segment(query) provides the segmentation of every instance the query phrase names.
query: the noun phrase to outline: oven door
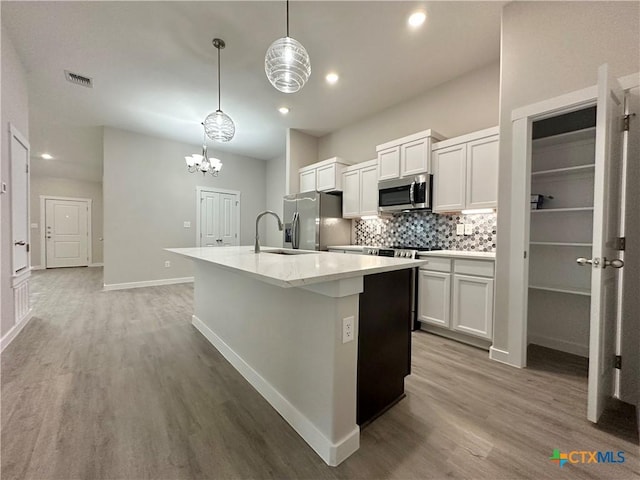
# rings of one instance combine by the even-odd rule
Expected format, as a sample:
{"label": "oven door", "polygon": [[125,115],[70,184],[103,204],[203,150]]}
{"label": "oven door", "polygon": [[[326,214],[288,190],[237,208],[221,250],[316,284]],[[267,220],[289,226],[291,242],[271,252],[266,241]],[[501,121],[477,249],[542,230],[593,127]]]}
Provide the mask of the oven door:
{"label": "oven door", "polygon": [[395,212],[404,210],[421,209],[431,209],[431,175],[423,175],[415,177],[393,180],[380,181],[378,185],[379,195],[379,211],[384,212]]}

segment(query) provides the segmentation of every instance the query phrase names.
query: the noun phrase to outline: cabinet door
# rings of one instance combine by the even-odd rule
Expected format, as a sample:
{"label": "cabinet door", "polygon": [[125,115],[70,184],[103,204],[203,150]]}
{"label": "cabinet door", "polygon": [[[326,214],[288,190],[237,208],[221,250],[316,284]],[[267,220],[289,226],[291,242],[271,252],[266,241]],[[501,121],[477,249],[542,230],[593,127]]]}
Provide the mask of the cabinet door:
{"label": "cabinet door", "polygon": [[433,212],[442,212],[459,211],[465,208],[466,158],[466,144],[461,144],[441,149],[433,152],[434,168]]}
{"label": "cabinet door", "polygon": [[360,170],[344,172],[342,181],[343,187],[343,195],[342,200],[343,218],[354,218],[360,216]]}
{"label": "cabinet door", "polygon": [[378,170],[376,165],[360,169],[360,215],[377,215],[378,211]]}
{"label": "cabinet door", "polygon": [[400,146],[378,152],[378,176],[379,180],[385,180],[399,178],[400,174]]}
{"label": "cabinet door", "polygon": [[451,275],[447,273],[443,273],[424,270],[420,270],[418,284],[419,291],[418,296],[418,320],[427,323],[443,327],[449,328],[450,322],[450,289]]}
{"label": "cabinet door", "polygon": [[307,170],[309,171],[300,172],[300,193],[305,192],[312,191],[316,191],[316,170],[314,169]]}
{"label": "cabinet door", "polygon": [[430,171],[429,159],[429,147],[430,143],[428,139],[425,138],[401,145],[400,162],[401,167],[400,174],[401,177],[412,175],[417,175],[427,173]]}
{"label": "cabinet door", "polygon": [[493,279],[481,277],[454,274],[452,329],[457,331],[487,339],[492,339],[493,316]]}
{"label": "cabinet door", "polygon": [[466,208],[470,209],[475,208],[495,208],[497,205],[499,140],[497,135],[490,137],[467,143],[467,155],[466,174],[467,178],[466,195]]}
{"label": "cabinet door", "polygon": [[316,171],[316,191],[328,191],[335,190],[337,186],[336,179],[336,164],[319,167]]}

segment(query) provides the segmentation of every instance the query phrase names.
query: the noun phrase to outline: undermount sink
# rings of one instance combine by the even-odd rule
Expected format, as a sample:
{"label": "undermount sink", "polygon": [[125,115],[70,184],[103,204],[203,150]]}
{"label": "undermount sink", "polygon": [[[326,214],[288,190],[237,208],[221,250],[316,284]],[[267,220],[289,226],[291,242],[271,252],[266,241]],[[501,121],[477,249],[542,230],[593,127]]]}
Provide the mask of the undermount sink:
{"label": "undermount sink", "polygon": [[315,252],[304,251],[294,250],[279,249],[275,250],[262,250],[263,253],[266,253],[282,255],[299,255],[315,253]]}

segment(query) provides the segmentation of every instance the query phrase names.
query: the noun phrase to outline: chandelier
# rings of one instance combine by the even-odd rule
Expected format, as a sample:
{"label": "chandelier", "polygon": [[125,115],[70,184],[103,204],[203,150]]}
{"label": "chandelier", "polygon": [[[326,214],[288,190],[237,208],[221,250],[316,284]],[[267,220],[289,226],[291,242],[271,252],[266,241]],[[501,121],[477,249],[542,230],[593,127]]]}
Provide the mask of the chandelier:
{"label": "chandelier", "polygon": [[205,119],[203,123],[206,135],[212,140],[220,142],[228,142],[234,137],[235,131],[235,125],[231,118],[221,110],[220,105],[221,90],[220,87],[220,50],[226,47],[224,40],[215,37],[212,42],[214,46],[218,51],[218,109],[214,112],[210,113]]}
{"label": "chandelier", "polygon": [[202,154],[193,154],[185,157],[186,164],[189,172],[192,173],[200,172],[204,175],[209,174],[217,178],[222,167],[222,162],[216,158],[209,158],[207,153],[206,136],[203,134]]}
{"label": "chandelier", "polygon": [[265,73],[271,84],[279,91],[285,93],[295,93],[304,87],[311,73],[311,67],[309,55],[302,44],[289,36],[289,1],[287,0],[286,5],[286,36],[278,39],[272,43],[266,53],[265,60]]}

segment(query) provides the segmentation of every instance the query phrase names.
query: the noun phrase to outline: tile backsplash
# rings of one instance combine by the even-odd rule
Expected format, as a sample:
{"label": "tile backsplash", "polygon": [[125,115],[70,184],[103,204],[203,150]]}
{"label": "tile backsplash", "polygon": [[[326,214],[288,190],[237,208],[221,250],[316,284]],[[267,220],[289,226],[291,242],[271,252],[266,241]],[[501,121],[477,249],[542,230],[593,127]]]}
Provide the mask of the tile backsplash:
{"label": "tile backsplash", "polygon": [[[417,211],[397,214],[390,217],[382,217],[374,219],[360,220],[354,220],[353,224],[355,241],[356,245],[387,246],[397,245],[430,248],[486,252],[494,252],[496,247],[496,213],[461,215],[463,214],[445,215]],[[456,224],[471,224],[473,233],[469,235],[456,235]]]}

